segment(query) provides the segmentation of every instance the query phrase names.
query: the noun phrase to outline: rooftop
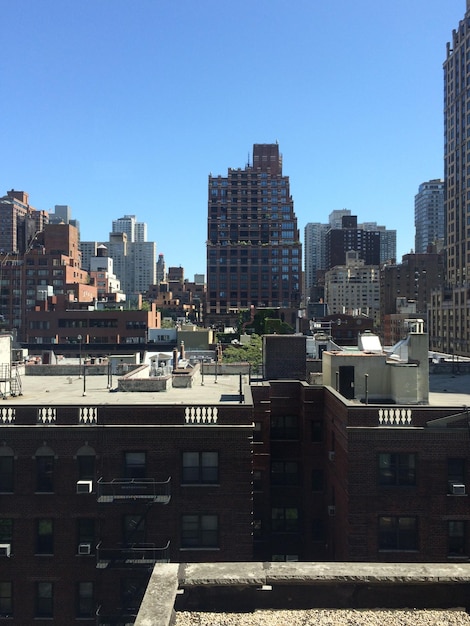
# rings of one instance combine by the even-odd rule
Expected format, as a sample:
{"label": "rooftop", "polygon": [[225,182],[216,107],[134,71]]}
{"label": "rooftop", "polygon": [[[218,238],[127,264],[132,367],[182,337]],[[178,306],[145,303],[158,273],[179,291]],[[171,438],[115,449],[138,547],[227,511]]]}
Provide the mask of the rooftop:
{"label": "rooftop", "polygon": [[[91,404],[95,405],[112,404],[124,405],[133,404],[189,404],[193,405],[204,404],[239,404],[240,398],[239,390],[240,386],[240,377],[235,375],[212,375],[205,375],[203,385],[200,377],[191,388],[177,388],[170,386],[165,391],[136,391],[131,392],[117,391],[117,376],[113,376],[110,388],[107,375],[87,375],[85,381],[83,377],[73,376],[22,376],[22,395],[8,398],[9,403],[21,405],[37,404],[46,405],[76,405]],[[247,403],[249,399],[247,391],[248,375],[242,375],[243,390]]]}

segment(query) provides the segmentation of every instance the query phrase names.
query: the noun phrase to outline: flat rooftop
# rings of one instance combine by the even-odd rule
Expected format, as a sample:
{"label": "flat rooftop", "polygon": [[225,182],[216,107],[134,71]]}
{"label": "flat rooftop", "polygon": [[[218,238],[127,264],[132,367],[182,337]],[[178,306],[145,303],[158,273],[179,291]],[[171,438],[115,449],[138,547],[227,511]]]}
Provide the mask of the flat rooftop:
{"label": "flat rooftop", "polygon": [[429,404],[432,406],[449,406],[470,407],[470,374],[432,373],[429,377],[430,384],[429,391]]}
{"label": "flat rooftop", "polygon": [[[204,382],[199,376],[191,388],[177,388],[170,386],[164,391],[117,391],[118,377],[113,375],[110,388],[107,375],[88,375],[84,384],[83,377],[74,376],[22,376],[23,395],[12,397],[8,396],[7,400],[17,404],[34,404],[51,405],[58,404],[81,405],[85,402],[97,405],[104,404],[193,404],[240,404],[240,377],[236,375],[216,375],[212,374],[204,374]],[[430,375],[429,407],[470,407],[470,373],[457,374],[444,373]],[[252,402],[249,389],[249,378],[247,374],[242,374],[242,382],[245,404]],[[0,382],[0,393],[4,390]]]}
{"label": "flat rooftop", "polygon": [[[131,404],[180,404],[184,405],[213,404],[221,403],[226,404],[239,404],[240,398],[239,394],[240,382],[239,376],[233,375],[217,375],[217,382],[214,375],[205,375],[203,386],[200,380],[189,388],[176,388],[170,387],[164,391],[137,391],[133,392],[117,391],[117,376],[113,376],[111,388],[108,387],[108,375],[91,375],[86,377],[85,384],[83,377],[73,376],[32,376],[24,375],[22,379],[22,394],[14,397],[7,396],[6,401],[12,404],[23,405],[38,404],[45,405],[76,405],[91,404],[95,405],[110,404],[126,405]],[[251,395],[247,386],[248,382],[248,375],[242,375],[242,382],[246,403],[251,402]],[[3,388],[0,382],[0,393]]]}

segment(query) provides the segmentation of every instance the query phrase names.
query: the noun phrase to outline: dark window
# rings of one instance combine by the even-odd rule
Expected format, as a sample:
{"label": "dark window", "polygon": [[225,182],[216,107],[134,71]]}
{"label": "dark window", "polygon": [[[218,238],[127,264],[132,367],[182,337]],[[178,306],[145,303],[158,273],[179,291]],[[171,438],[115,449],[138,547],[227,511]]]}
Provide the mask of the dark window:
{"label": "dark window", "polygon": [[49,555],[54,553],[53,524],[53,519],[38,519],[36,527],[36,554],[47,554]]}
{"label": "dark window", "polygon": [[379,456],[379,485],[406,486],[415,485],[416,481],[416,455],[403,453],[381,453]]}
{"label": "dark window", "polygon": [[77,455],[78,470],[79,480],[93,480],[95,472],[95,456],[91,455]]}
{"label": "dark window", "polygon": [[298,418],[295,416],[271,416],[271,439],[298,439],[299,434],[298,423]]}
{"label": "dark window", "polygon": [[78,518],[77,521],[77,551],[79,546],[85,544],[90,544],[90,552],[92,555],[95,551],[95,523],[94,519],[90,518]]}
{"label": "dark window", "polygon": [[318,420],[315,420],[311,422],[311,441],[314,442],[322,442],[323,440],[323,422]]}
{"label": "dark window", "polygon": [[127,546],[131,546],[135,544],[141,544],[145,543],[146,532],[145,525],[145,518],[137,514],[123,515],[123,543]]}
{"label": "dark window", "polygon": [[0,543],[10,543],[11,545],[13,530],[13,520],[8,518],[0,518]]}
{"label": "dark window", "polygon": [[186,484],[217,484],[219,479],[218,462],[218,452],[183,452],[183,471],[182,482]]}
{"label": "dark window", "polygon": [[273,507],[271,513],[271,524],[272,532],[297,532],[299,527],[299,518],[298,509],[294,507]]}
{"label": "dark window", "polygon": [[447,463],[448,493],[455,493],[455,485],[461,485],[465,486],[465,460],[462,458],[447,458]]}
{"label": "dark window", "polygon": [[312,520],[312,541],[325,541],[325,531],[324,522],[321,518],[317,518]]}
{"label": "dark window", "polygon": [[93,582],[79,582],[77,585],[77,617],[81,618],[88,617],[92,617],[95,615],[94,596]]}
{"label": "dark window", "polygon": [[319,469],[313,469],[312,472],[312,491],[320,492],[323,491],[324,487],[324,481],[323,470]]}
{"label": "dark window", "polygon": [[182,548],[211,548],[218,547],[218,515],[205,515],[190,514],[182,516]]}
{"label": "dark window", "polygon": [[13,613],[12,590],[12,583],[8,581],[0,581],[0,617],[11,617]]}
{"label": "dark window", "polygon": [[467,556],[466,543],[466,522],[462,520],[457,521],[448,521],[448,556]]}
{"label": "dark window", "polygon": [[137,613],[141,604],[146,588],[146,581],[149,579],[125,578],[121,580],[121,601],[125,612],[130,613]]}
{"label": "dark window", "polygon": [[418,526],[416,517],[382,516],[378,519],[379,529],[379,550],[418,550]]}
{"label": "dark window", "polygon": [[53,617],[53,583],[49,582],[36,582],[36,617]]}
{"label": "dark window", "polygon": [[54,492],[54,458],[51,454],[46,456],[36,456],[36,491],[41,492]]}
{"label": "dark window", "polygon": [[262,423],[260,422],[256,422],[255,420],[254,424],[253,437],[253,441],[256,442],[262,442],[263,440]]}
{"label": "dark window", "polygon": [[273,461],[271,464],[271,485],[299,485],[299,466],[297,462],[293,461]]}
{"label": "dark window", "polygon": [[7,493],[13,492],[14,488],[14,457],[12,453],[10,454],[0,454],[0,492]]}
{"label": "dark window", "polygon": [[146,452],[138,452],[130,451],[124,453],[124,478],[146,478]]}

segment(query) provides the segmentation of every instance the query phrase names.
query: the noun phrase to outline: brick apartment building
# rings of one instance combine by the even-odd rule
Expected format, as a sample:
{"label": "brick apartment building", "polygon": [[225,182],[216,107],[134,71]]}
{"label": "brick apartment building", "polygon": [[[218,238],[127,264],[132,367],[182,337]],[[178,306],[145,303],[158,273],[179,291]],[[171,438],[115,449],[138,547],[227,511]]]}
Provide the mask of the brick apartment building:
{"label": "brick apartment building", "polygon": [[[155,562],[299,560],[303,561],[456,562],[470,559],[468,489],[470,479],[468,414],[460,396],[455,400],[448,393],[445,406],[428,400],[425,378],[429,373],[422,360],[423,336],[417,333],[418,350],[410,340],[407,357],[400,360],[370,349],[324,353],[323,384],[308,384],[308,366],[301,363],[303,337],[271,336],[265,340],[270,379],[243,385],[243,395],[238,394],[238,377],[206,372],[202,383],[196,376],[192,388],[132,394],[106,388],[106,376],[87,376],[86,398],[76,377],[24,376],[22,396],[6,393],[13,377],[3,365],[5,399],[0,408],[0,487],[2,506],[0,525],[0,614],[13,616],[15,623],[74,623],[77,619],[105,625],[131,623]],[[286,353],[297,378],[286,378]]]}

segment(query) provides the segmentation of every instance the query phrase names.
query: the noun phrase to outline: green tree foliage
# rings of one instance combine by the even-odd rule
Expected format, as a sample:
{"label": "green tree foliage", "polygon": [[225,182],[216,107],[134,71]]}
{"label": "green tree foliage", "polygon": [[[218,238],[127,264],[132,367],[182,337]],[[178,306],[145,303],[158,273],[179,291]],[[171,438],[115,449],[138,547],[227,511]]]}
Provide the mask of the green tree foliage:
{"label": "green tree foliage", "polygon": [[231,345],[226,348],[223,353],[223,362],[228,363],[232,363],[247,362],[251,364],[253,371],[257,371],[261,365],[262,361],[262,341],[261,336],[254,334],[250,336],[250,343],[245,345]]}

